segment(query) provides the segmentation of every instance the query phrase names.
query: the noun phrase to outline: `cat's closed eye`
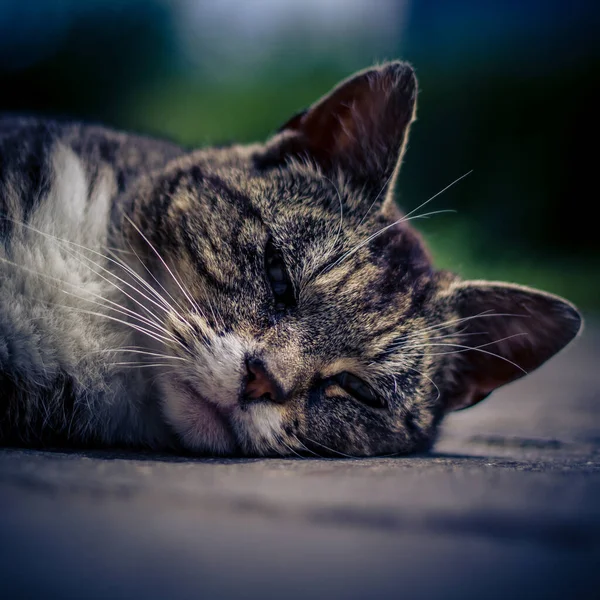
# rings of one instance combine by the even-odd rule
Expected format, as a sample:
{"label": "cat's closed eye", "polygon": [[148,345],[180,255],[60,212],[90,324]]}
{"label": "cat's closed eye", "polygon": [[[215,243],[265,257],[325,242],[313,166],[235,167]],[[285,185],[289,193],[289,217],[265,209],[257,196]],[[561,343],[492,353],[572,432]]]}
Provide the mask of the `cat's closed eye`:
{"label": "cat's closed eye", "polygon": [[292,307],[296,305],[293,287],[288,274],[282,255],[275,247],[272,240],[270,238],[265,249],[265,268],[267,275],[274,297],[276,310],[280,312]]}
{"label": "cat's closed eye", "polygon": [[384,400],[380,398],[368,384],[358,377],[348,372],[344,371],[330,378],[331,383],[335,384],[344,390],[348,394],[362,403],[373,408],[386,408],[386,404]]}

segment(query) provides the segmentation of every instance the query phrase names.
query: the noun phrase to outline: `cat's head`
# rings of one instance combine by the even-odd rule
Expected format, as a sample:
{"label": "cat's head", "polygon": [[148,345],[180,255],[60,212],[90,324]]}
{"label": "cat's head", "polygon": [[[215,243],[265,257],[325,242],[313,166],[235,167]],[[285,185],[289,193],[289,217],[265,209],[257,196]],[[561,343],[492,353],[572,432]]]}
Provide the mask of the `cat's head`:
{"label": "cat's head", "polygon": [[294,116],[267,144],[200,151],[176,162],[139,192],[131,214],[137,230],[128,233],[152,275],[138,269],[163,299],[154,310],[163,328],[160,352],[174,358],[157,376],[164,415],[187,448],[203,452],[265,454],[312,452],[337,456],[387,454],[427,449],[432,443],[438,423],[447,411],[474,405],[495,389],[536,368],[565,346],[579,332],[581,320],[575,308],[556,296],[509,284],[465,281],[433,268],[423,242],[394,204],[392,191],[415,110],[417,83],[411,67],[396,61],[354,75],[306,111]]}

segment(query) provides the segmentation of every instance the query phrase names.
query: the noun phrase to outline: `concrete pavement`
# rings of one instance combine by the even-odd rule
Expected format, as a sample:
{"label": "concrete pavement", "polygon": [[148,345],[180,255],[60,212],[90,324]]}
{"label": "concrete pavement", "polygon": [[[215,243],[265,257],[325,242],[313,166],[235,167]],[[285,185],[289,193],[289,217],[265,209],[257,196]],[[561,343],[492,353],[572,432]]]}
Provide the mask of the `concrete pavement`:
{"label": "concrete pavement", "polygon": [[500,391],[475,408],[450,416],[434,453],[427,456],[351,460],[287,459],[218,460],[107,452],[71,453],[10,449],[0,450],[0,598],[287,598],[600,598],[600,327],[590,327],[573,346],[531,376]]}

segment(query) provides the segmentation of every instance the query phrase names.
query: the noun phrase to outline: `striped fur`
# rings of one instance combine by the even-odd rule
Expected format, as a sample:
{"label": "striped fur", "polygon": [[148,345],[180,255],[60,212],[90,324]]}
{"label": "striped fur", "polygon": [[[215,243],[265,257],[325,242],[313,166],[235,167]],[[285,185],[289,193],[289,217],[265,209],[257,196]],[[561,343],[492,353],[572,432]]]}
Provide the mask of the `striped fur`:
{"label": "striped fur", "polygon": [[[374,455],[429,449],[444,413],[476,403],[497,387],[535,368],[567,344],[580,329],[580,318],[573,306],[551,295],[516,286],[461,281],[454,275],[434,270],[423,242],[393,202],[392,191],[415,110],[416,82],[410,66],[394,62],[359,73],[292,120],[266,144],[187,151],[169,143],[87,126],[10,117],[0,120],[0,439],[5,443],[58,443],[182,448],[203,453]],[[265,268],[265,248],[269,240],[280,251],[294,289],[295,305],[278,312]],[[285,401],[247,401],[247,357],[260,357]],[[344,370],[361,378],[383,402],[383,409],[366,406],[330,380]]]}

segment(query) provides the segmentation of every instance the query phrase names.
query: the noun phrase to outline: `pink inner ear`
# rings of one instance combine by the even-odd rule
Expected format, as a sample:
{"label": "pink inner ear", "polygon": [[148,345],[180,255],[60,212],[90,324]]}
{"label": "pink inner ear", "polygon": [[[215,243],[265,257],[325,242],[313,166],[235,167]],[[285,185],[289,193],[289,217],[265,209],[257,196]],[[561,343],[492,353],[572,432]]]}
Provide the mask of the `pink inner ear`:
{"label": "pink inner ear", "polygon": [[304,112],[292,117],[277,136],[267,145],[269,161],[291,155],[308,156],[326,171],[340,171],[361,185],[371,182],[378,190],[393,173],[399,161],[415,111],[416,89],[416,79],[410,66],[400,62],[395,62],[361,72],[341,83],[328,94]]}
{"label": "pink inner ear", "polygon": [[477,342],[472,344],[473,350],[462,351],[456,355],[454,383],[447,392],[447,410],[458,410],[478,403],[499,387],[517,379],[540,366],[569,343],[577,334],[581,326],[581,317],[574,307],[559,297],[532,289],[510,284],[479,282],[465,282],[457,286],[452,301],[456,306],[461,317],[468,319],[461,324],[461,328],[474,335]]}

